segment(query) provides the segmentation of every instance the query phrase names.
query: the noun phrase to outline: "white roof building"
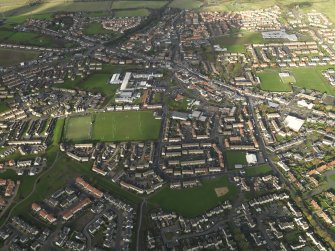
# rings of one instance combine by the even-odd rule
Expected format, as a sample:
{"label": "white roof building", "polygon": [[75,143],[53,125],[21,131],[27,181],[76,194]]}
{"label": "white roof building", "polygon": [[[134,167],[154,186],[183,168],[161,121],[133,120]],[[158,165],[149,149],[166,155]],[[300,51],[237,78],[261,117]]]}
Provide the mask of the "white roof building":
{"label": "white roof building", "polygon": [[304,123],[304,120],[294,116],[289,115],[285,118],[284,123],[284,125],[292,130],[296,132],[298,132]]}
{"label": "white roof building", "polygon": [[257,162],[257,158],[256,154],[252,153],[246,153],[246,159],[248,164],[256,164]]}

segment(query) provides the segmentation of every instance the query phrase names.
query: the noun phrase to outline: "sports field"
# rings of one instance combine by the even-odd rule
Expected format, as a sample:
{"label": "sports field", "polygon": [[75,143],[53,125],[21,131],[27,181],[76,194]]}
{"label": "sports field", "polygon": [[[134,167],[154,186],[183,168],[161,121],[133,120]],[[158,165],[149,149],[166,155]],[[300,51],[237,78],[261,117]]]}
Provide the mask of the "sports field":
{"label": "sports field", "polygon": [[265,70],[261,72],[256,75],[260,78],[261,83],[260,85],[261,89],[265,91],[280,92],[287,92],[291,91],[291,86],[288,84],[283,82],[279,76],[279,75],[278,71],[274,70]]}
{"label": "sports field", "polygon": [[66,120],[65,129],[65,139],[68,140],[76,142],[79,141],[87,140],[91,138],[91,117],[92,116],[89,115],[85,116],[81,116],[71,117]]}
{"label": "sports field", "polygon": [[235,165],[238,164],[246,165],[247,164],[246,157],[246,153],[245,151],[241,151],[229,150],[230,151],[225,151],[225,159],[228,165],[228,169],[235,169]]}
{"label": "sports field", "polygon": [[154,118],[152,111],[125,111],[123,112],[105,112],[82,116],[71,117],[67,119],[65,127],[65,139],[69,141],[80,142],[91,140],[96,141],[111,141],[150,140],[154,140],[158,138],[160,129],[161,121]]}
{"label": "sports field", "polygon": [[93,140],[110,141],[151,140],[154,140],[158,138],[160,129],[161,121],[155,119],[151,111],[128,111],[126,112],[115,112],[97,113],[94,120],[94,126],[92,138]]}
{"label": "sports field", "polygon": [[279,74],[280,78],[283,83],[285,84],[289,84],[293,83],[293,85],[296,81],[293,75],[291,74],[290,74],[287,76],[280,73]]}
{"label": "sports field", "polygon": [[330,85],[327,81],[322,75],[322,71],[333,67],[329,66],[318,66],[316,67],[308,67],[294,68],[290,69],[296,80],[296,81],[295,85],[299,86],[299,87],[318,91],[327,93],[335,96],[335,88]]}
{"label": "sports field", "polygon": [[[237,193],[237,189],[225,176],[209,180],[203,181],[201,186],[179,190],[167,188],[167,187],[160,190],[151,197],[149,201],[155,205],[161,207],[165,211],[173,211],[187,217],[194,217],[216,206],[226,200],[233,200]],[[218,188],[221,188],[226,187],[225,190],[226,193],[222,196],[218,196],[216,192]]]}
{"label": "sports field", "polygon": [[38,52],[30,51],[26,50],[10,49],[0,48],[0,66],[10,66],[18,64],[22,62],[24,62],[32,60],[37,58],[39,54]]}

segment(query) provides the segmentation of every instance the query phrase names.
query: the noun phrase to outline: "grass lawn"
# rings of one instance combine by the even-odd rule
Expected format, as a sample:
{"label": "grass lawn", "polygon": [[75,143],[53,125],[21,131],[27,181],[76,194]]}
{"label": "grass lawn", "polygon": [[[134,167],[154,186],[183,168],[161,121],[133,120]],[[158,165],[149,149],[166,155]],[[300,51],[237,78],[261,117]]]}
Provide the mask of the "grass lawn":
{"label": "grass lawn", "polygon": [[177,101],[174,100],[167,96],[164,96],[163,99],[164,99],[164,103],[168,106],[169,110],[175,111],[179,111],[183,112],[187,111],[187,106],[188,104],[186,96],[184,99]]}
{"label": "grass lawn", "polygon": [[227,150],[229,151],[225,151],[225,156],[226,162],[228,165],[228,169],[235,169],[235,164],[240,164],[245,165],[247,164],[246,157],[246,153],[247,152],[243,151]]}
{"label": "grass lawn", "polygon": [[70,47],[74,45],[73,43],[67,42],[63,40],[53,38],[49,36],[33,32],[16,32],[11,30],[13,29],[9,28],[6,28],[0,27],[0,42],[18,44],[35,46],[50,47],[58,47],[56,48]]}
{"label": "grass lawn", "polygon": [[214,44],[218,44],[222,47],[227,48],[228,52],[244,52],[246,51],[245,44],[252,44],[263,43],[263,39],[261,33],[257,32],[240,32],[236,34],[231,34],[215,38],[213,42]]}
{"label": "grass lawn", "polygon": [[115,112],[97,113],[95,116],[93,128],[93,140],[110,141],[117,141],[140,140],[154,140],[158,138],[160,129],[161,121],[154,119],[153,112],[149,111],[128,111],[124,112]]}
{"label": "grass lawn", "polygon": [[[237,192],[237,188],[233,184],[229,182],[228,178],[224,176],[210,180],[203,181],[201,186],[196,187],[192,188],[188,188],[179,190],[167,188],[168,187],[164,188],[156,193],[151,197],[149,201],[155,205],[160,206],[163,210],[168,211],[173,211],[187,217],[194,217],[216,206],[226,200],[232,200],[236,196]],[[227,187],[229,188],[229,192],[225,195],[221,197],[217,197],[216,193],[214,188]]]}
{"label": "grass lawn", "polygon": [[288,84],[283,82],[279,76],[278,71],[274,70],[265,70],[261,72],[256,75],[260,78],[261,83],[260,85],[261,89],[265,91],[280,92],[287,92],[291,91],[291,86]]}
{"label": "grass lawn", "polygon": [[164,6],[167,2],[168,1],[114,1],[112,5],[112,9],[128,9],[130,8],[134,9],[141,8],[158,9]]}
{"label": "grass lawn", "polygon": [[86,79],[77,86],[81,89],[88,90],[93,92],[97,92],[101,93],[106,96],[114,96],[116,92],[119,87],[119,85],[113,85],[109,84],[109,81],[111,76],[108,74],[95,74],[91,75]]}
{"label": "grass lawn", "polygon": [[5,103],[1,102],[0,103],[0,113],[1,113],[5,112],[9,110],[9,108]]}
{"label": "grass lawn", "polygon": [[88,25],[83,32],[83,33],[87,35],[104,34],[110,34],[116,36],[114,37],[118,37],[120,34],[114,31],[110,30],[104,29],[101,23],[99,22],[91,22],[93,23],[89,23]]}
{"label": "grass lawn", "polygon": [[65,139],[71,141],[78,141],[91,139],[91,127],[92,129],[91,120],[91,116],[89,115],[84,115],[86,116],[81,116],[71,117],[67,119],[65,126]]}
{"label": "grass lawn", "polygon": [[295,85],[300,86],[298,87],[319,91],[323,93],[324,92],[335,96],[335,88],[330,85],[327,81],[322,75],[322,71],[333,67],[331,66],[319,66],[315,67],[308,67],[294,68],[290,69],[296,80],[296,81]]}
{"label": "grass lawn", "polygon": [[30,51],[26,50],[10,49],[0,48],[0,66],[10,66],[18,64],[22,62],[24,62],[32,60],[37,58],[39,54],[38,52]]}
{"label": "grass lawn", "polygon": [[150,15],[150,11],[149,10],[144,8],[139,8],[141,9],[127,10],[123,10],[115,11],[114,14],[117,17],[124,17],[141,16],[148,16]]}
{"label": "grass lawn", "polygon": [[245,169],[247,177],[248,176],[255,176],[264,175],[270,173],[272,170],[270,166],[266,164],[265,165],[261,165],[256,167],[249,167]]}
{"label": "grass lawn", "polygon": [[169,6],[173,8],[188,9],[197,9],[201,7],[203,3],[201,1],[195,0],[173,0],[170,4]]}

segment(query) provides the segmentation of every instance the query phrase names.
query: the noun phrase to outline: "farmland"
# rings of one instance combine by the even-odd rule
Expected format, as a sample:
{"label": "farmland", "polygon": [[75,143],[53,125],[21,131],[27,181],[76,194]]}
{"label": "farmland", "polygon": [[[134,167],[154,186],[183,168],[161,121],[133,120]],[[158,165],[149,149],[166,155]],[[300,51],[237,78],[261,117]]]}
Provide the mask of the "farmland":
{"label": "farmland", "polygon": [[[182,190],[176,190],[168,188],[164,188],[152,196],[149,201],[154,205],[159,205],[163,210],[168,211],[173,211],[187,217],[194,217],[205,212],[207,210],[212,208],[226,200],[232,200],[237,193],[237,188],[229,181],[227,177],[221,177],[210,180],[203,181],[201,186],[190,188],[186,188]],[[227,187],[230,191],[222,197],[218,197],[215,191],[215,188],[219,188],[222,187]]]}
{"label": "farmland", "polygon": [[151,13],[150,12],[148,9],[140,8],[141,9],[127,10],[119,10],[114,12],[114,15],[117,17],[124,17],[141,16],[147,16]]}
{"label": "farmland", "polygon": [[76,142],[89,141],[87,140],[100,141],[118,141],[141,140],[154,140],[158,138],[160,129],[160,120],[156,120],[153,116],[153,113],[149,111],[135,112],[137,111],[128,111],[126,112],[114,112],[98,113],[91,115],[76,117],[71,117],[67,119],[65,127],[65,140]]}
{"label": "farmland", "polygon": [[0,28],[0,42],[18,44],[47,47],[69,47],[73,46],[73,43],[69,43],[62,40],[53,38],[46,35],[40,34],[33,32],[16,32],[9,30],[11,29],[6,29],[2,28],[1,30]]}
{"label": "farmland", "polygon": [[112,9],[129,9],[130,7],[133,9],[141,8],[158,9],[163,7],[167,2],[168,1],[114,1],[112,5]]}
{"label": "farmland", "polygon": [[29,61],[37,58],[39,54],[39,53],[31,51],[13,49],[9,49],[1,48],[0,51],[0,66],[10,66],[21,63],[22,62]]}
{"label": "farmland", "polygon": [[173,0],[169,6],[173,8],[188,9],[197,9],[201,7],[202,6],[202,2],[201,1],[193,0]]}
{"label": "farmland", "polygon": [[289,84],[283,82],[279,76],[278,71],[274,70],[265,70],[257,74],[260,79],[261,83],[260,85],[261,89],[265,91],[280,92],[287,92],[291,91],[291,88]]}

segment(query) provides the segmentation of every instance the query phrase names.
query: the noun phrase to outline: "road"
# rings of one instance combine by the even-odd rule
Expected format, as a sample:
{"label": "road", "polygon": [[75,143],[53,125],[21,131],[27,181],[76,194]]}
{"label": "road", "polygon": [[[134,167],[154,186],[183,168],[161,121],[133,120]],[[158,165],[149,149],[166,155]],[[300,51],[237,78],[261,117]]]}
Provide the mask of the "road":
{"label": "road", "polygon": [[143,213],[143,207],[146,202],[146,198],[144,198],[141,203],[140,208],[138,224],[136,239],[136,251],[141,251],[140,246],[144,246],[143,245],[143,242],[142,245],[140,245],[140,239],[141,241],[140,237],[142,225]]}

